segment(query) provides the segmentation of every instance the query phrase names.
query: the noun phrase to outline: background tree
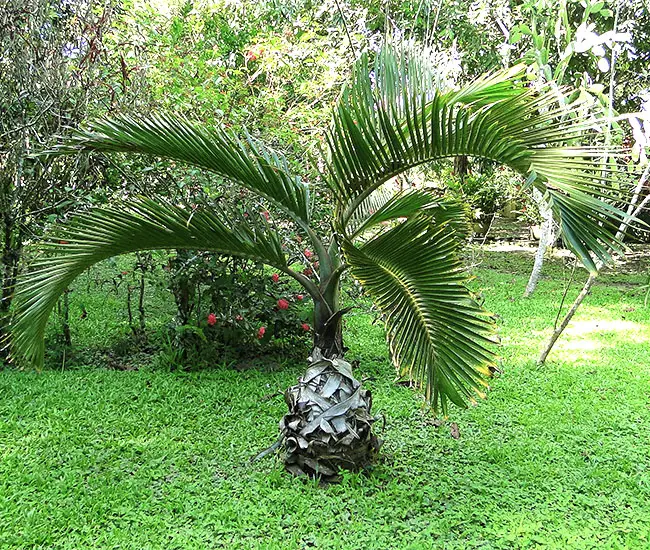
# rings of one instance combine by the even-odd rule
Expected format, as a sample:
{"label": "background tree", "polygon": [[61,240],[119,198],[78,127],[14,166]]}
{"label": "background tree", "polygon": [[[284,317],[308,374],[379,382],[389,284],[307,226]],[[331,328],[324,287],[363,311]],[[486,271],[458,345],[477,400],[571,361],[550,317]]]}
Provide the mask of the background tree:
{"label": "background tree", "polygon": [[50,0],[5,0],[0,7],[0,182],[2,282],[2,300],[0,304],[0,337],[4,335],[13,297],[15,281],[20,269],[24,244],[39,237],[43,228],[73,208],[103,202],[109,193],[106,166],[100,159],[85,156],[69,161],[53,158],[34,158],[31,153],[53,145],[59,136],[86,119],[96,106],[108,97],[103,89],[96,85],[98,79],[106,76],[107,68],[104,57],[104,32],[110,27],[115,7],[109,2],[57,2]]}

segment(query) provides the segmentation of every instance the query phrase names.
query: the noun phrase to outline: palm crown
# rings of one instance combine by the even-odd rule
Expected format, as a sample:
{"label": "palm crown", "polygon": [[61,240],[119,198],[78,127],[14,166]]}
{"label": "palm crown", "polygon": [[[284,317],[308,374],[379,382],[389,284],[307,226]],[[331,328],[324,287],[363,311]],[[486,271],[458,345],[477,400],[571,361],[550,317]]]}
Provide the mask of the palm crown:
{"label": "palm crown", "polygon": [[590,120],[573,119],[570,125],[560,120],[567,110],[557,104],[557,92],[539,93],[523,85],[524,68],[518,67],[489,74],[457,90],[442,89],[427,52],[410,45],[388,46],[376,54],[372,64],[366,54],[356,63],[351,81],[337,103],[328,137],[328,184],[335,204],[331,235],[317,235],[311,223],[309,187],[291,173],[286,161],[249,137],[240,138],[223,129],[201,127],[175,116],[122,117],[96,122],[53,152],[57,154],[90,151],[145,153],[172,159],[209,170],[265,198],[300,228],[312,243],[320,261],[320,283],[313,282],[289,267],[277,232],[263,219],[246,218],[223,207],[191,211],[161,199],[143,198],[89,211],[54,229],[40,248],[43,253],[19,283],[12,342],[14,354],[35,365],[43,364],[45,327],[51,310],[66,287],[89,266],[111,256],[147,249],[201,249],[259,260],[290,275],[303,285],[315,302],[315,344],[326,357],[342,356],[339,293],[340,276],[347,270],[360,282],[382,311],[392,358],[398,370],[422,386],[433,406],[446,412],[450,401],[460,406],[480,394],[495,364],[490,346],[494,327],[488,314],[472,300],[458,253],[466,226],[462,208],[423,189],[394,193],[384,186],[391,178],[415,166],[441,158],[462,155],[485,158],[505,164],[526,178],[526,184],[541,190],[559,222],[565,242],[591,271],[618,246],[613,234],[624,214],[603,200],[615,173],[603,168],[602,157],[620,154],[612,148],[571,146],[590,127]]}

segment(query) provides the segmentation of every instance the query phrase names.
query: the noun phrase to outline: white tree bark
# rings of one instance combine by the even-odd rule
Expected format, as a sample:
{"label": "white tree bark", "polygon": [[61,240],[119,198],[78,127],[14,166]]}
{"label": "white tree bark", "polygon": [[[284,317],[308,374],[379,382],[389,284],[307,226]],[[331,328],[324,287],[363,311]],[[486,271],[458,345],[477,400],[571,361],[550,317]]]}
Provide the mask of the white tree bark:
{"label": "white tree bark", "polygon": [[537,188],[533,188],[533,198],[537,206],[543,221],[541,227],[539,243],[535,256],[534,265],[523,296],[527,299],[535,290],[542,273],[544,258],[546,250],[554,241],[553,220],[552,210],[546,202],[542,194]]}

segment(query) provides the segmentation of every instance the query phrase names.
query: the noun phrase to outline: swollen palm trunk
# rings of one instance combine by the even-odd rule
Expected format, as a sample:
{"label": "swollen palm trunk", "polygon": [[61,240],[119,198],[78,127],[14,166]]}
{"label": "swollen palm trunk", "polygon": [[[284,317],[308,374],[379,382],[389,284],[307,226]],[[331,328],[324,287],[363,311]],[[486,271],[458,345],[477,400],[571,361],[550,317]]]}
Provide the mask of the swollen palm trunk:
{"label": "swollen palm trunk", "polygon": [[310,477],[335,478],[340,469],[360,470],[373,461],[382,442],[372,432],[372,425],[375,419],[371,416],[372,397],[370,392],[362,388],[360,382],[354,378],[350,364],[339,358],[328,359],[322,356],[319,348],[315,348],[307,371],[297,384],[286,391],[284,396],[290,412],[279,423],[284,440],[286,469],[295,475],[306,475]]}

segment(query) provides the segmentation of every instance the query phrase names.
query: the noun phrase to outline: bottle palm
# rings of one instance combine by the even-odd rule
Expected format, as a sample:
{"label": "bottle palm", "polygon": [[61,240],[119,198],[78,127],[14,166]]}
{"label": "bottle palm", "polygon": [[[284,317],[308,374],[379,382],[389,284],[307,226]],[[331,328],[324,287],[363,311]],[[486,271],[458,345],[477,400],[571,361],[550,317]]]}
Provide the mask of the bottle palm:
{"label": "bottle palm", "polygon": [[191,211],[162,198],[139,198],[89,211],[54,229],[41,247],[42,254],[18,285],[12,347],[15,357],[37,366],[43,363],[45,326],[55,303],[67,286],[88,267],[111,256],[150,249],[200,249],[255,259],[284,272],[302,284],[315,303],[314,348],[306,375],[285,395],[290,409],[282,424],[288,468],[297,473],[333,475],[339,467],[354,468],[367,463],[380,445],[372,433],[371,399],[345,362],[339,299],[341,275],[348,270],[363,286],[383,313],[391,356],[398,372],[422,387],[432,406],[446,414],[450,402],[462,406],[482,395],[496,363],[491,346],[494,330],[490,315],[471,298],[459,253],[467,226],[463,208],[423,188],[395,193],[386,182],[413,167],[442,158],[463,155],[491,159],[509,167],[526,178],[526,185],[542,192],[560,224],[564,241],[590,270],[620,246],[613,234],[623,214],[605,200],[616,174],[602,169],[602,156],[620,154],[612,148],[571,146],[590,129],[591,120],[562,124],[556,93],[539,93],[525,86],[522,66],[491,73],[457,90],[444,89],[426,51],[409,45],[385,46],[372,62],[364,55],[355,65],[352,79],[337,103],[328,137],[328,185],[335,204],[330,234],[318,235],[312,221],[310,188],[291,172],[286,161],[249,137],[240,138],[223,129],[202,127],[175,116],[122,117],[98,121],[51,153],[64,154],[86,151],[147,153],[206,169],[265,198],[278,213],[295,223],[319,257],[319,283],[290,268],[278,235],[263,217],[244,217],[224,207]]}

